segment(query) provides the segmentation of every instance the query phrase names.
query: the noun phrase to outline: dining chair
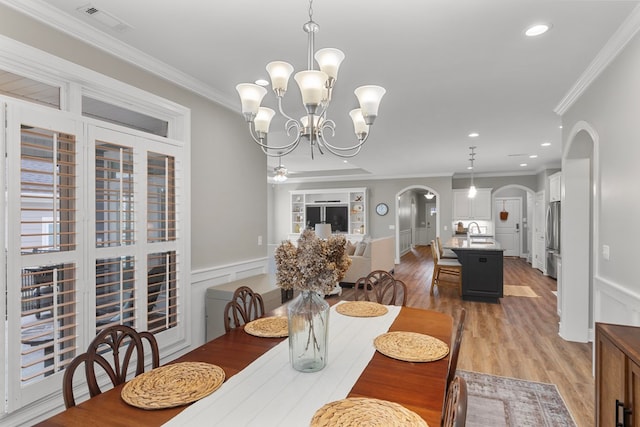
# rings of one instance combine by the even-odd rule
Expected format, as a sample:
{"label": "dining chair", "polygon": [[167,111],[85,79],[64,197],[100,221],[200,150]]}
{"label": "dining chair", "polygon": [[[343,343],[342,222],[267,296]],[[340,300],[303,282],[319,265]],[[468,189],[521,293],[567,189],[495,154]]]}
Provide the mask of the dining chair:
{"label": "dining chair", "polygon": [[[457,260],[451,259],[440,259],[438,250],[435,241],[431,240],[431,249],[434,265],[430,290],[430,295],[433,295],[435,286],[444,286],[457,287],[459,295],[462,295],[462,265]],[[446,278],[440,278],[441,274],[444,274]]]}
{"label": "dining chair", "polygon": [[400,305],[405,306],[407,302],[407,287],[403,281],[394,278],[389,272],[381,270],[377,270],[370,273],[365,277],[358,279],[354,285],[354,300],[374,301],[386,305]]}
{"label": "dining chair", "polygon": [[235,290],[231,300],[226,305],[224,311],[224,322],[225,332],[229,332],[232,328],[236,328],[263,316],[265,312],[264,304],[262,296],[258,293],[253,291],[250,287],[242,286]]}
{"label": "dining chair", "polygon": [[121,325],[114,325],[104,329],[93,339],[86,352],[75,357],[65,369],[63,379],[63,396],[66,409],[76,405],[73,390],[73,379],[75,371],[80,365],[84,364],[87,384],[91,398],[103,393],[97,381],[96,365],[103,369],[97,371],[106,373],[114,386],[124,383],[132,357],[135,357],[136,367],[134,377],[144,372],[144,345],[143,340],[148,341],[151,350],[152,360],[152,368],[159,367],[159,349],[154,335],[149,332],[138,332],[129,326]]}
{"label": "dining chair", "polygon": [[445,389],[447,391],[454,379],[456,374],[458,358],[459,355],[464,328],[466,316],[466,310],[462,308],[459,315],[457,325],[456,332],[453,340],[453,344],[450,355],[449,359],[448,374]]}
{"label": "dining chair", "polygon": [[442,427],[463,427],[466,425],[467,405],[468,398],[466,382],[463,378],[456,376],[448,390],[445,399],[445,410],[444,408]]}
{"label": "dining chair", "polygon": [[442,245],[441,239],[438,235],[436,238],[436,242],[438,247],[439,253],[439,257],[442,259],[457,259],[458,257],[456,253],[453,250],[449,249],[444,249]]}

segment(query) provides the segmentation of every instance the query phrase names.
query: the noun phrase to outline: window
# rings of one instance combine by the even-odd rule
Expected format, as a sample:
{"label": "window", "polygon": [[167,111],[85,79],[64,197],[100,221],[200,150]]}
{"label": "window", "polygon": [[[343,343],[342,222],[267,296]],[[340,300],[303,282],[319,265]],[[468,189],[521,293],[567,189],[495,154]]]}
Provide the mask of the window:
{"label": "window", "polygon": [[[163,144],[153,140],[107,129],[89,126],[90,139],[94,144],[95,170],[95,242],[95,325],[96,333],[108,326],[116,324],[125,324],[141,330],[152,330],[155,334],[174,328],[178,325],[177,307],[178,299],[176,221],[176,158],[173,147],[166,145],[166,153],[159,150]],[[157,244],[162,244],[164,252],[157,252]]]}
{"label": "window", "polygon": [[[21,251],[27,264],[37,253],[73,251],[76,247],[76,211],[76,139],[74,135],[49,129],[20,125],[20,225]],[[26,385],[59,371],[75,356],[76,314],[76,268],[74,262],[47,265],[31,265],[21,269],[21,310],[20,317],[21,367],[20,382]]]}
{"label": "window", "polygon": [[[0,163],[0,184],[6,189],[0,215],[5,221],[0,233],[6,252],[6,261],[0,264],[4,288],[0,292],[0,313],[5,319],[0,330],[0,412],[10,412],[25,408],[14,415],[20,424],[24,413],[40,413],[58,396],[65,366],[80,352],[84,351],[99,329],[114,321],[154,331],[161,350],[179,351],[188,344],[184,304],[189,299],[188,270],[180,263],[189,259],[189,234],[180,232],[180,216],[189,217],[189,190],[181,185],[189,168],[187,140],[190,126],[188,109],[172,102],[7,38],[0,52],[4,70],[0,70],[0,146],[5,149],[5,160]],[[162,167],[149,178],[149,164],[162,159]],[[12,415],[1,419],[12,424]],[[152,200],[161,192],[157,205]]]}
{"label": "window", "polygon": [[110,325],[123,324],[155,333],[162,348],[184,334],[177,331],[183,323],[179,315],[181,303],[179,267],[184,244],[178,237],[178,203],[181,149],[175,142],[117,131],[68,118],[56,111],[43,116],[42,110],[10,105],[6,165],[8,189],[7,282],[20,285],[7,288],[7,343],[8,365],[21,368],[7,373],[8,407],[10,411],[53,393],[58,393],[64,368],[78,354],[82,352],[99,331]]}
{"label": "window", "polygon": [[13,97],[42,105],[59,109],[60,107],[60,87],[44,83],[0,69],[0,94],[5,94]]}
{"label": "window", "polygon": [[96,144],[95,162],[96,210],[96,247],[105,247],[127,245],[133,244],[134,240],[134,207],[133,192],[134,188],[133,175],[133,148],[120,146],[99,140]]}
{"label": "window", "polygon": [[111,123],[121,125],[133,129],[144,131],[155,135],[164,137],[168,136],[168,122],[148,115],[144,114],[107,102],[87,96],[82,96],[82,115],[94,118]]}
{"label": "window", "polygon": [[75,189],[76,147],[75,136],[55,131],[21,124],[20,182],[21,198],[21,249],[23,253],[36,253],[40,251],[67,251],[75,249]]}
{"label": "window", "polygon": [[164,155],[157,153],[148,153],[148,166],[147,174],[148,178],[147,197],[148,203],[147,230],[148,234],[147,238],[148,242],[154,242],[175,240],[175,229],[176,225],[175,220],[175,160],[173,157]]}

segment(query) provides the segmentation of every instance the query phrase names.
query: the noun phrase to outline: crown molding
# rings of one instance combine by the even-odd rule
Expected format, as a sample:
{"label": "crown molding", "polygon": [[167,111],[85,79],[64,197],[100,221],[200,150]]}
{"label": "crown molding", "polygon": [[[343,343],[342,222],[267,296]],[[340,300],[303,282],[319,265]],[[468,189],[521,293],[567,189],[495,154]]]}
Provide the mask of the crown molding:
{"label": "crown molding", "polygon": [[635,7],[631,13],[600,51],[577,81],[555,108],[554,112],[559,115],[563,115],[579,98],[591,84],[608,66],[624,48],[640,29],[640,5]]}
{"label": "crown molding", "polygon": [[1,3],[40,22],[127,62],[148,72],[162,78],[234,111],[238,111],[237,101],[229,99],[207,84],[143,52],[132,47],[70,15],[65,13],[41,0],[0,0]]}

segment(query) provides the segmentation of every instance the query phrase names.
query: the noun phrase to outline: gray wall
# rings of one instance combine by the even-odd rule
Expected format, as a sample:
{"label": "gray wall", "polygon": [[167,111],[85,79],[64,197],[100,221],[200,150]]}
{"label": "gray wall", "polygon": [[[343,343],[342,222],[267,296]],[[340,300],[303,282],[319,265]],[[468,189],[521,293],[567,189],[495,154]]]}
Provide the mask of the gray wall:
{"label": "gray wall", "polygon": [[[427,178],[415,178],[380,180],[342,181],[335,181],[308,183],[291,183],[279,184],[272,186],[273,196],[273,228],[269,233],[269,243],[277,243],[288,238],[290,217],[289,210],[289,191],[298,190],[329,188],[353,188],[366,187],[368,191],[369,228],[371,237],[376,238],[396,235],[394,230],[389,226],[395,226],[396,210],[396,195],[412,187],[419,186],[428,187],[438,194],[440,202],[440,222],[441,228],[440,232],[442,236],[451,235],[450,222],[451,224],[452,207],[451,177],[429,177]],[[389,206],[389,213],[384,216],[377,215],[374,211],[375,206],[382,201]],[[447,226],[447,231],[443,230],[443,226]]]}
{"label": "gray wall", "polygon": [[263,214],[267,209],[267,198],[265,189],[266,159],[259,149],[252,143],[241,115],[123,61],[18,13],[4,5],[0,5],[0,33],[14,39],[175,102],[191,109],[191,172],[192,270],[202,269],[212,266],[259,258],[266,256],[266,245],[257,246],[257,236],[267,237],[267,217]]}
{"label": "gray wall", "polygon": [[637,277],[636,257],[635,250],[640,233],[636,224],[640,215],[640,198],[637,186],[640,181],[640,168],[638,164],[640,157],[640,127],[637,120],[640,115],[640,80],[638,72],[640,68],[640,37],[638,33],[612,63],[588,88],[563,116],[563,140],[565,147],[573,129],[581,121],[588,123],[598,135],[596,167],[600,176],[595,189],[601,199],[596,207],[595,231],[600,244],[610,246],[611,258],[607,261],[602,258],[601,250],[596,250],[598,267],[595,274],[605,281],[635,294],[640,292],[640,282]]}

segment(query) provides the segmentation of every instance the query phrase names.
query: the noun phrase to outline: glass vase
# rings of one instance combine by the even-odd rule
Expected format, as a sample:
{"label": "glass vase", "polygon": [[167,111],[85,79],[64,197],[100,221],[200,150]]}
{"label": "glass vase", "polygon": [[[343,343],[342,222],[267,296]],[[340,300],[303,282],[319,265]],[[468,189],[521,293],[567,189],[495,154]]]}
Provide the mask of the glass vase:
{"label": "glass vase", "polygon": [[323,369],[327,363],[328,347],[328,335],[329,305],[322,296],[313,291],[301,291],[289,304],[287,309],[288,317],[290,361],[294,369],[303,372],[314,372]]}

